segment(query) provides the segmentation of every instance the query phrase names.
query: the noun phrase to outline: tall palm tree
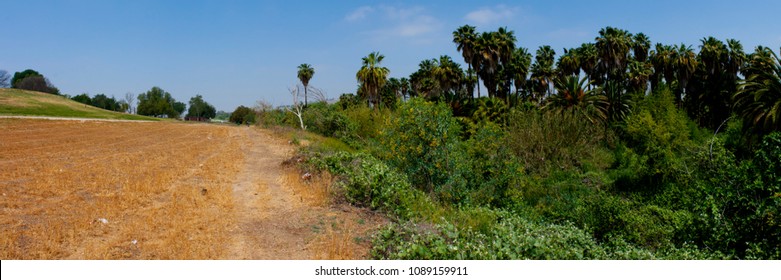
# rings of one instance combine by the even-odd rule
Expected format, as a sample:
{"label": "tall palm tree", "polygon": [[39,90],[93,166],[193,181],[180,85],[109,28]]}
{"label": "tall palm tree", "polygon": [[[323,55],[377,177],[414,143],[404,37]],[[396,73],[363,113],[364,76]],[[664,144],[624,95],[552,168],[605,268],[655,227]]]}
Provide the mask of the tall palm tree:
{"label": "tall palm tree", "polygon": [[599,30],[599,36],[595,38],[599,59],[599,67],[609,80],[619,80],[623,77],[626,66],[628,60],[628,56],[632,41],[631,35],[628,31],[617,28],[609,27]]}
{"label": "tall palm tree", "polygon": [[409,79],[405,77],[403,77],[399,79],[399,83],[402,96],[402,100],[406,100],[409,97],[410,83]]}
{"label": "tall palm tree", "polygon": [[679,89],[676,93],[676,101],[680,105],[682,100],[682,96],[685,92],[686,87],[689,80],[696,70],[698,63],[696,56],[691,47],[681,43],[674,54],[674,64],[677,71],[677,76],[679,83]]}
{"label": "tall palm tree", "polygon": [[555,56],[555,52],[548,44],[540,47],[536,52],[535,61],[531,67],[531,79],[534,84],[537,96],[534,98],[540,103],[544,96],[550,96],[552,90],[551,89],[552,80],[555,75],[555,71],[553,68],[553,61]]}
{"label": "tall palm tree", "polygon": [[687,94],[684,101],[684,107],[691,118],[695,120],[701,125],[715,129],[730,115],[731,99],[737,88],[736,79],[733,83],[729,73],[725,73],[729,60],[729,52],[726,44],[713,37],[708,37],[700,40],[701,44],[699,53],[697,57],[698,66],[686,89]]}
{"label": "tall palm tree", "polygon": [[734,97],[736,110],[743,119],[746,127],[751,131],[762,133],[767,133],[773,131],[781,131],[781,59],[774,53],[769,48],[758,46],[753,54],[751,54],[746,71],[748,74],[746,80],[739,85],[739,90]]}
{"label": "tall palm tree", "polygon": [[457,87],[461,85],[461,76],[463,73],[459,65],[454,62],[448,55],[444,55],[439,58],[437,65],[433,70],[433,76],[438,83],[440,89],[444,95],[446,97],[450,99],[455,95]]}
{"label": "tall palm tree", "polygon": [[746,55],[743,50],[743,46],[738,40],[732,39],[728,39],[727,43],[729,51],[729,61],[726,68],[727,68],[727,72],[736,82],[738,78],[738,73],[744,68],[746,61]]}
{"label": "tall palm tree", "polygon": [[642,62],[636,61],[631,61],[628,66],[627,80],[632,91],[636,93],[645,93],[648,85],[648,82],[653,72],[651,67],[649,63]]}
{"label": "tall palm tree", "polygon": [[438,61],[435,59],[427,59],[419,62],[419,69],[410,76],[410,83],[415,95],[430,98],[439,91],[439,84],[434,76],[434,72],[438,66]]}
{"label": "tall palm tree", "polygon": [[509,66],[516,92],[516,95],[520,95],[521,91],[525,85],[529,71],[531,66],[532,56],[526,48],[520,47],[513,52],[513,57]]}
{"label": "tall palm tree", "polygon": [[593,84],[599,83],[597,77],[597,73],[596,69],[598,61],[598,54],[595,43],[585,43],[580,46],[575,53],[578,57],[578,60],[580,64],[581,70],[585,73],[589,80],[589,88]]}
{"label": "tall palm tree", "polygon": [[298,74],[297,72],[298,77],[304,86],[305,92],[305,102],[304,106],[308,105],[307,99],[307,95],[308,87],[309,82],[315,73],[315,70],[308,64],[302,64],[298,66]]}
{"label": "tall palm tree", "polygon": [[645,34],[641,33],[636,33],[632,39],[632,49],[634,56],[634,60],[641,62],[646,62],[648,58],[648,53],[650,49],[650,45],[651,43],[649,38]]}
{"label": "tall palm tree", "polygon": [[390,78],[389,78],[384,86],[392,92],[396,97],[396,98],[400,98],[401,96],[401,84],[398,78],[392,77]]}
{"label": "tall palm tree", "polygon": [[560,56],[556,67],[560,76],[564,77],[572,75],[579,76],[581,67],[580,64],[579,57],[577,54],[577,49],[568,49],[564,48],[564,55]]}
{"label": "tall palm tree", "polygon": [[482,80],[488,91],[489,98],[495,96],[497,83],[496,79],[496,75],[499,70],[500,61],[499,52],[500,43],[496,32],[484,32],[477,38],[475,48],[476,52],[475,56],[476,60],[473,64],[478,75]]}
{"label": "tall palm tree", "polygon": [[504,87],[501,92],[499,92],[498,97],[507,99],[510,94],[510,85],[509,81],[512,79],[512,75],[511,71],[506,71],[512,58],[515,47],[516,38],[513,31],[508,30],[506,27],[500,27],[496,33],[498,58],[501,65],[501,68],[505,70],[502,78],[504,78]]}
{"label": "tall palm tree", "polygon": [[462,88],[464,95],[463,97],[467,98],[472,99],[474,98],[474,94],[475,86],[476,88],[478,82],[477,78],[478,78],[476,73],[475,73],[474,69],[467,69],[463,79],[462,80],[462,84],[463,84]]}
{"label": "tall palm tree", "polygon": [[378,110],[380,100],[379,99],[379,91],[384,85],[390,72],[388,68],[379,66],[380,65],[385,56],[377,52],[372,52],[367,56],[362,58],[362,68],[356,73],[356,78],[366,92],[369,103],[374,105],[374,109]]}
{"label": "tall palm tree", "polygon": [[671,85],[673,81],[675,72],[673,57],[675,50],[673,46],[669,45],[664,45],[658,42],[655,46],[655,50],[652,50],[650,54],[650,58],[654,71],[651,80],[652,90],[656,90],[659,82],[664,79],[666,84]]}
{"label": "tall palm tree", "polygon": [[726,61],[728,53],[727,47],[724,43],[713,37],[709,37],[701,39],[700,51],[698,57],[708,76],[714,76],[722,73],[724,64],[722,63]]}
{"label": "tall palm tree", "polygon": [[[465,25],[460,27],[455,31],[453,33],[453,41],[457,46],[457,50],[461,52],[465,62],[468,66],[467,74],[471,76],[473,72],[468,70],[473,70],[473,63],[476,63],[475,56],[476,51],[475,46],[478,35],[474,26]],[[479,86],[478,91],[479,93]]]}

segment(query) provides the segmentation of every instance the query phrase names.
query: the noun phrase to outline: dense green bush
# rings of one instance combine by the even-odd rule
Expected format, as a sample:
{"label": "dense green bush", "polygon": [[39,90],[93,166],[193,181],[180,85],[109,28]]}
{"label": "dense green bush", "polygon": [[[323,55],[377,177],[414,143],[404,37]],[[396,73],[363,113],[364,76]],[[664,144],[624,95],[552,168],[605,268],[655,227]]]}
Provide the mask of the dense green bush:
{"label": "dense green bush", "polygon": [[311,163],[320,169],[327,170],[339,177],[338,186],[342,188],[348,201],[353,204],[381,210],[401,218],[409,218],[414,216],[418,213],[430,211],[434,206],[425,194],[411,187],[406,177],[390,168],[386,164],[370,155],[363,153],[352,154],[344,152],[340,152],[330,155],[310,157]]}
{"label": "dense green bush", "polygon": [[722,259],[723,255],[701,250],[690,244],[684,244],[679,247],[669,245],[653,250],[643,248],[626,241],[621,237],[611,237],[602,242],[598,242],[591,235],[569,223],[557,224],[534,222],[511,213],[497,212],[495,221],[489,228],[481,230],[457,226],[447,221],[434,225],[409,222],[389,225],[381,230],[375,238],[371,252],[373,257],[379,259],[533,259],[541,260],[560,259],[574,260],[585,259]]}
{"label": "dense green bush", "polygon": [[486,233],[468,228],[459,228],[446,221],[434,226],[410,223],[390,225],[379,232],[372,249],[372,257],[380,259],[601,259],[605,258],[605,251],[586,233],[571,225],[538,224],[510,214],[501,214],[498,219]]}
{"label": "dense green bush", "polygon": [[257,115],[257,112],[250,108],[243,106],[239,106],[232,112],[229,118],[229,121],[236,124],[255,124]]}
{"label": "dense green bush", "polygon": [[382,150],[380,156],[404,173],[408,175],[413,185],[429,193],[435,193],[442,198],[453,201],[459,201],[462,197],[466,182],[461,173],[464,168],[464,156],[459,147],[459,127],[449,108],[443,103],[431,103],[418,98],[414,98],[399,106],[394,117],[388,120],[388,124],[379,137]]}
{"label": "dense green bush", "polygon": [[691,138],[696,132],[692,130],[692,123],[683,111],[678,109],[674,102],[674,96],[666,89],[662,89],[640,101],[638,105],[626,119],[626,124],[623,128],[622,133],[627,144],[616,149],[617,169],[627,170],[626,176],[619,181],[618,188],[622,190],[638,190],[655,191],[666,182],[685,182],[691,175],[686,162],[689,152],[695,145]]}
{"label": "dense green bush", "polygon": [[358,124],[348,117],[344,113],[337,105],[330,105],[323,102],[310,104],[304,111],[303,116],[304,123],[309,131],[315,132],[324,136],[337,138],[349,143],[354,142]]}
{"label": "dense green bush", "polygon": [[556,170],[569,170],[582,167],[589,164],[604,167],[612,165],[612,159],[604,157],[605,151],[604,143],[611,138],[603,126],[593,124],[575,114],[570,113],[540,112],[536,110],[525,110],[521,111],[513,111],[509,117],[506,130],[509,138],[507,144],[512,152],[524,165],[528,171],[538,174],[546,174]]}
{"label": "dense green bush", "polygon": [[507,144],[509,140],[506,133],[497,124],[486,122],[476,130],[473,136],[463,143],[467,161],[469,165],[465,175],[469,192],[469,202],[473,205],[490,205],[502,207],[512,203],[508,198],[508,190],[511,186],[519,184],[525,175],[523,167],[517,159],[513,156]]}

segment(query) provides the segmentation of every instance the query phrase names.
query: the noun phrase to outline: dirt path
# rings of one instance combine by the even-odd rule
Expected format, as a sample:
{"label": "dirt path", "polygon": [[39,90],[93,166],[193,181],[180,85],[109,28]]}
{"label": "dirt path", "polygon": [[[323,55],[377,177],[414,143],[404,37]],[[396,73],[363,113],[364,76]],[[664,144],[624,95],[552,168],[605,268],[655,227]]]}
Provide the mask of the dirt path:
{"label": "dirt path", "polygon": [[313,237],[311,226],[317,215],[316,209],[303,205],[290,188],[283,187],[283,175],[285,171],[281,165],[282,161],[291,155],[291,147],[279,139],[275,138],[265,131],[253,128],[246,128],[236,133],[246,133],[248,140],[247,145],[243,147],[246,157],[245,165],[233,187],[233,193],[237,226],[231,230],[233,242],[230,247],[227,259],[311,259],[313,256],[306,245]]}

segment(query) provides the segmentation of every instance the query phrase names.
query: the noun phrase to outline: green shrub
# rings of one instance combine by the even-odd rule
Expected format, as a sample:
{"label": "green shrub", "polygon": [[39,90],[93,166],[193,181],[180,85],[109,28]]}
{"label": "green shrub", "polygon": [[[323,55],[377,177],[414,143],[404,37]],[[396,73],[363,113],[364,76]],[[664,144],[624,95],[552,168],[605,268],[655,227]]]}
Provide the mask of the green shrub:
{"label": "green shrub", "polygon": [[469,191],[469,203],[473,205],[489,205],[501,207],[511,204],[507,192],[510,186],[518,183],[525,176],[523,167],[520,163],[512,154],[507,144],[508,140],[507,134],[498,125],[491,122],[483,122],[481,126],[475,131],[471,138],[464,142],[464,152],[468,161],[468,169],[463,172],[466,178]]}
{"label": "green shrub", "polygon": [[310,104],[304,111],[303,116],[304,123],[309,131],[318,133],[324,136],[338,138],[346,142],[350,142],[354,141],[355,133],[357,129],[357,124],[347,117],[337,105],[330,105],[323,102]]}
{"label": "green shrub", "polygon": [[321,169],[325,169],[339,177],[337,185],[344,190],[346,198],[349,202],[356,205],[384,211],[400,218],[407,219],[424,212],[433,210],[434,205],[425,194],[411,187],[409,182],[405,176],[396,172],[381,161],[368,154],[362,153],[351,154],[344,152],[337,153],[320,157],[310,157],[311,163]]}
{"label": "green shrub", "polygon": [[379,137],[380,144],[382,148],[381,157],[404,173],[408,175],[413,185],[432,194],[459,196],[465,183],[459,169],[463,167],[463,154],[458,151],[459,141],[459,127],[449,108],[443,103],[435,104],[418,98],[414,98],[400,105],[394,118],[389,119],[388,124]]}
{"label": "green shrub", "polygon": [[723,255],[700,249],[687,242],[679,247],[668,244],[659,248],[650,250],[626,241],[623,236],[606,236],[601,244],[585,231],[569,223],[555,224],[532,221],[512,213],[497,211],[490,215],[494,220],[479,229],[457,224],[444,220],[435,225],[424,223],[405,222],[392,224],[379,231],[375,237],[371,253],[375,259],[403,259],[407,260],[456,259],[482,260],[487,259],[535,259],[539,260],[562,259],[572,260],[589,259],[724,259]]}
{"label": "green shrub", "polygon": [[608,138],[607,131],[603,126],[594,124],[574,114],[560,114],[552,112],[539,112],[535,110],[526,111],[513,111],[509,117],[507,127],[508,139],[507,144],[512,152],[523,164],[528,171],[538,174],[546,174],[558,170],[569,170],[581,168],[588,161],[590,165],[603,166],[612,163],[597,163],[595,159],[608,159],[599,151],[605,149],[603,145]]}
{"label": "green shrub", "polygon": [[606,258],[606,254],[588,234],[571,225],[558,225],[534,223],[514,215],[501,212],[497,217],[497,221],[486,231],[477,231],[470,228],[460,228],[446,221],[436,226],[415,223],[393,224],[380,231],[375,239],[372,251],[372,257],[380,259],[521,259],[599,259]]}
{"label": "green shrub", "polygon": [[618,164],[620,168],[635,171],[632,178],[624,178],[630,181],[620,186],[630,188],[640,188],[655,189],[665,181],[673,181],[680,182],[687,179],[689,174],[685,160],[688,150],[692,148],[694,144],[690,137],[693,133],[690,126],[691,122],[683,111],[678,109],[674,102],[674,98],[668,90],[662,90],[647,97],[639,103],[638,107],[626,118],[626,125],[623,131],[624,138],[627,142],[627,147],[617,150]]}

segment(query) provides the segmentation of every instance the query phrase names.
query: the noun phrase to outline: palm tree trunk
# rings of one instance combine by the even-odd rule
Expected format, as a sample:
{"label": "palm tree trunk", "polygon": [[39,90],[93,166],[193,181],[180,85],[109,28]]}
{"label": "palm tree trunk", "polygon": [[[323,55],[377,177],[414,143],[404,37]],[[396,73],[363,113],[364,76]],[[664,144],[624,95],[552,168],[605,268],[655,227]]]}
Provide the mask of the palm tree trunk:
{"label": "palm tree trunk", "polygon": [[305,85],[305,105],[303,106],[307,107],[308,106],[307,97],[307,88],[309,87]]}
{"label": "palm tree trunk", "polygon": [[480,79],[478,75],[477,78],[477,86],[478,100],[481,96],[480,87]]}

